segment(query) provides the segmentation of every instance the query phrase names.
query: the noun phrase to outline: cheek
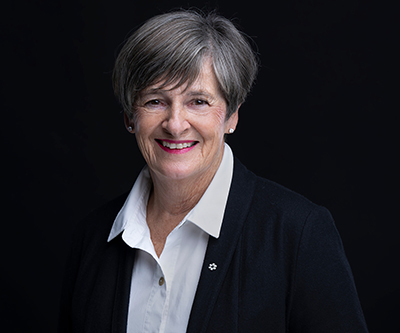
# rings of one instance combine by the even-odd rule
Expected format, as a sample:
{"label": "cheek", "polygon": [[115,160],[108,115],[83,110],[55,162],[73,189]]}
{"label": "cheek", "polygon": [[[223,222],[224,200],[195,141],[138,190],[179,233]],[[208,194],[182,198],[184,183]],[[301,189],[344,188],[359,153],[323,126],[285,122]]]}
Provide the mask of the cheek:
{"label": "cheek", "polygon": [[216,120],[222,127],[225,123],[226,117],[226,110],[225,108],[221,108],[216,114]]}
{"label": "cheek", "polygon": [[219,141],[223,138],[225,130],[226,124],[226,109],[224,108],[218,108],[213,114],[212,120],[211,118],[208,125],[207,123],[207,128],[211,129],[210,130],[210,134],[211,132],[215,139],[215,140]]}
{"label": "cheek", "polygon": [[135,117],[135,135],[137,143],[140,149],[144,155],[149,152],[150,139],[149,138],[152,132],[152,129],[151,122],[149,123],[146,118],[147,117]]}
{"label": "cheek", "polygon": [[150,115],[145,113],[145,112],[138,110],[135,115],[134,119],[135,131],[139,136],[146,136],[153,132],[155,128],[156,128],[159,122],[159,119],[154,115]]}

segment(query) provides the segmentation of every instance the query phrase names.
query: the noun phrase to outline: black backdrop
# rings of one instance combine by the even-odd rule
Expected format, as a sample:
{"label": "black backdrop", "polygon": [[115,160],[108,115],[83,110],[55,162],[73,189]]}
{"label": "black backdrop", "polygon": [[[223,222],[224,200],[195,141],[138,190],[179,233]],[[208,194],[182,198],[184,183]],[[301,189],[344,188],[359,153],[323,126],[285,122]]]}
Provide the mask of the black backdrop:
{"label": "black backdrop", "polygon": [[[257,44],[262,66],[256,85],[247,102],[242,106],[237,131],[228,139],[235,154],[255,173],[278,182],[327,207],[333,214],[354,274],[364,312],[371,332],[394,332],[397,325],[399,289],[397,230],[394,163],[398,150],[394,143],[395,120],[393,69],[392,53],[397,42],[394,11],[382,4],[355,0],[297,1],[273,1],[264,3],[250,0],[245,2],[219,1],[207,3],[210,8],[218,7],[220,13],[234,20]],[[14,2],[1,9],[1,118],[2,168],[1,295],[1,332],[55,332],[63,268],[73,228],[89,211],[130,188],[143,163],[133,138],[124,128],[119,106],[113,96],[110,77],[116,53],[127,34],[147,18],[175,7],[204,6],[205,2],[187,1],[124,1],[56,0]]]}

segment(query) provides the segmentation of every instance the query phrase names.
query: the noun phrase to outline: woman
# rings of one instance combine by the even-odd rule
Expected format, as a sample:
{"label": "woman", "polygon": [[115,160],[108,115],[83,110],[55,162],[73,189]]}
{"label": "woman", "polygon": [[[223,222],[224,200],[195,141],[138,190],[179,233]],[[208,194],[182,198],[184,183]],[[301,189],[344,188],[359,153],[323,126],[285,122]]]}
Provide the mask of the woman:
{"label": "woman", "polygon": [[229,146],[224,143],[225,136],[234,132],[238,121],[238,111],[251,87],[257,72],[256,57],[244,36],[226,19],[214,14],[204,15],[190,11],[179,11],[153,17],[129,38],[118,56],[113,75],[115,93],[124,108],[124,118],[127,130],[134,135],[147,164],[138,177],[130,193],[115,200],[91,214],[76,233],[63,295],[59,332],[352,332],[367,332],[351,273],[337,231],[327,210],[276,184],[253,175],[234,157]]}

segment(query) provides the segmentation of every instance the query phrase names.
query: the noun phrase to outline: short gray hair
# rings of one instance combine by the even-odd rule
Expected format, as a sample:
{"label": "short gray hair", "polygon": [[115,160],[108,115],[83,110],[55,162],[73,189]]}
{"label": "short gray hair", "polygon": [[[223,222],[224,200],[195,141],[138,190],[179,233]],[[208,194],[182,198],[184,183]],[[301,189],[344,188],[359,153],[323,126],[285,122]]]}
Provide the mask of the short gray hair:
{"label": "short gray hair", "polygon": [[221,91],[227,103],[227,119],[231,116],[244,101],[251,88],[256,76],[258,68],[258,60],[246,36],[237,29],[231,21],[212,12],[207,14],[190,10],[181,10],[155,16],[146,22],[128,38],[117,57],[113,73],[113,85],[115,94],[127,115],[132,118],[136,97],[144,89],[163,80],[163,86],[175,84],[174,88],[186,83],[189,85],[195,81],[199,74],[205,57],[211,58],[214,71]]}

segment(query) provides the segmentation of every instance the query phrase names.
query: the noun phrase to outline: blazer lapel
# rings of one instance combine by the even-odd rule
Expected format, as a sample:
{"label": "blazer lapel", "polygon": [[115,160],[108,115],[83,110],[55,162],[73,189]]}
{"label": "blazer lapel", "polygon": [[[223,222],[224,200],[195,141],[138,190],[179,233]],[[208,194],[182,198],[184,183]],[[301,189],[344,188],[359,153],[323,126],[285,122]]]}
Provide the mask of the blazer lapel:
{"label": "blazer lapel", "polygon": [[112,317],[112,333],[126,333],[128,313],[132,272],[136,250],[131,248],[125,244],[120,234],[117,240],[120,244],[118,263],[118,267],[117,284],[115,294]]}
{"label": "blazer lapel", "polygon": [[234,165],[234,172],[220,235],[218,239],[210,236],[200,278],[190,316],[187,331],[195,333],[205,332],[223,282],[226,277],[227,271],[237,244],[245,220],[251,203],[255,185],[255,176],[250,172],[235,158]]}

